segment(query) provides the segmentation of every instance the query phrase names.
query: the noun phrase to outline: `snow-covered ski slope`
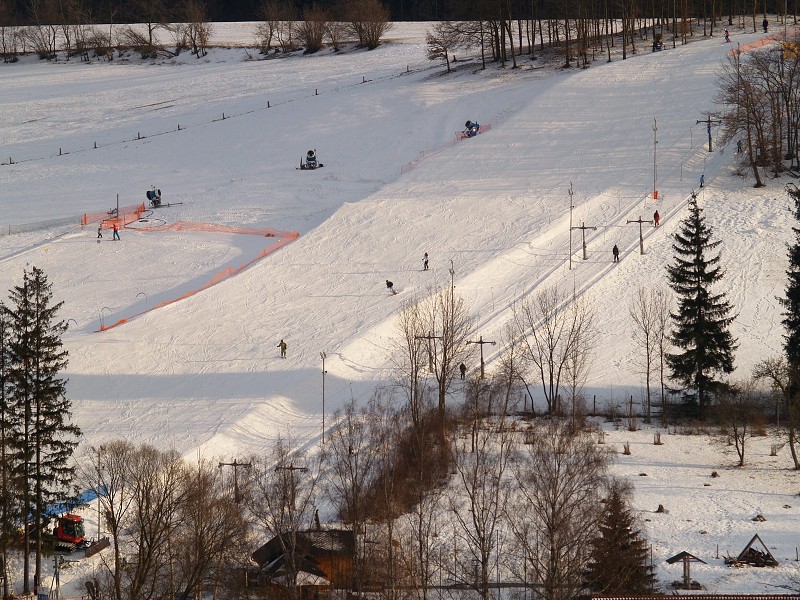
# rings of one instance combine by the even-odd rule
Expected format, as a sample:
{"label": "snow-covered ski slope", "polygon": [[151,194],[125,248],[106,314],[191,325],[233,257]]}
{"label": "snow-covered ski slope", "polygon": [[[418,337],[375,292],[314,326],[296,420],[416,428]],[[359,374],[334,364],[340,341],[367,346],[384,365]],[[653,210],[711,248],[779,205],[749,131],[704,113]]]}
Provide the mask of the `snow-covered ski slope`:
{"label": "snow-covered ski slope", "polygon": [[[523,58],[515,71],[459,60],[452,75],[425,60],[424,24],[397,25],[380,49],[247,61],[243,49],[216,49],[200,61],[188,56],[169,62],[43,63],[31,58],[0,68],[1,157],[0,176],[0,225],[46,220],[111,208],[142,201],[151,184],[162,190],[164,202],[183,203],[153,211],[148,223],[184,221],[298,231],[299,239],[217,286],[98,334],[97,329],[198,287],[223,269],[247,263],[271,242],[257,237],[214,232],[122,230],[122,241],[95,243],[96,227],[65,227],[0,238],[0,287],[6,290],[20,280],[24,265],[37,265],[47,272],[71,328],[64,339],[70,354],[68,391],[88,443],[119,437],[216,456],[255,452],[280,433],[312,443],[322,434],[321,352],[327,352],[326,413],[391,383],[396,311],[404,303],[452,280],[478,322],[476,334],[499,344],[484,347],[489,370],[503,349],[504,329],[514,303],[546,286],[562,285],[588,298],[600,317],[601,333],[587,389],[600,406],[641,392],[642,378],[631,365],[632,345],[627,307],[638,285],[665,287],[664,267],[671,259],[671,238],[691,193],[705,169],[701,203],[722,244],[725,283],[739,316],[733,328],[740,344],[736,362],[743,377],[757,360],[780,352],[782,328],[776,298],[782,291],[791,221],[780,179],[759,191],[733,173],[733,148],[706,149],[705,114],[715,108],[715,74],[733,46],[711,38],[661,52],[597,61],[588,70],[544,68]],[[573,191],[573,225],[587,225],[587,260],[582,260],[579,231],[573,231],[572,270],[568,269],[570,185]],[[493,124],[490,132],[453,144],[454,135],[467,119]],[[661,228],[644,227],[644,255],[639,255],[639,227],[627,220],[650,219],[655,208],[663,215]],[[314,147],[325,168],[303,172],[295,168],[308,149]],[[656,131],[657,202],[653,201],[654,124]],[[401,176],[400,166],[440,148]],[[276,345],[282,337],[288,344],[288,359],[281,359]],[[621,248],[621,263],[611,264],[611,246]],[[733,42],[747,43],[760,36],[740,33]],[[383,283],[388,277],[400,294],[391,297]],[[422,254],[428,251],[432,269],[422,272]]]}

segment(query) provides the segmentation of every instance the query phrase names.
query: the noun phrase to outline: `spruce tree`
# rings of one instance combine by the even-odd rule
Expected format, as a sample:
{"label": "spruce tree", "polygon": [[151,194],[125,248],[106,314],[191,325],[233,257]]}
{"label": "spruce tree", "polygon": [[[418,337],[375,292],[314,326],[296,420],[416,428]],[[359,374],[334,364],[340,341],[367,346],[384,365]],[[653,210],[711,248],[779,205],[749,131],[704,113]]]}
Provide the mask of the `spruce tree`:
{"label": "spruce tree", "polygon": [[[36,581],[41,582],[42,525],[49,516],[48,506],[55,502],[64,500],[74,477],[74,469],[70,460],[81,431],[68,421],[71,415],[71,403],[66,397],[66,380],[58,375],[67,366],[67,353],[62,346],[61,336],[66,329],[66,323],[55,316],[63,303],[52,304],[52,288],[42,270],[33,267],[24,271],[22,285],[13,287],[10,293],[11,305],[7,311],[10,318],[9,373],[10,390],[13,408],[16,415],[12,444],[15,450],[14,458],[20,490],[22,513],[31,517],[24,522],[24,543],[29,543],[29,520],[33,519],[36,524]],[[28,552],[24,552],[24,589],[28,590],[29,563]]]}
{"label": "spruce tree", "polygon": [[[784,337],[784,347],[788,364],[790,368],[790,372],[796,375],[800,370],[800,227],[796,226],[792,228],[795,234],[795,243],[788,248],[789,267],[787,271],[788,282],[786,288],[786,297],[780,301],[785,309],[783,323],[786,329],[786,333]],[[793,186],[787,189],[795,204],[795,218],[800,224],[800,189]],[[793,388],[795,392],[800,383],[793,380]]]}
{"label": "spruce tree", "polygon": [[585,574],[585,583],[592,592],[607,595],[652,593],[656,581],[653,569],[648,560],[648,544],[636,527],[635,519],[628,506],[628,498],[630,494],[630,485],[615,479],[611,484],[603,509],[603,513],[598,526],[599,534],[590,542],[589,561]]}
{"label": "spruce tree", "polygon": [[704,414],[707,396],[719,386],[716,375],[733,372],[734,352],[737,346],[728,328],[733,320],[731,304],[727,300],[725,293],[715,294],[711,289],[712,285],[722,279],[724,273],[719,265],[720,255],[708,256],[721,242],[712,240],[713,231],[706,223],[694,193],[689,204],[689,214],[681,223],[680,229],[674,236],[674,262],[667,267],[669,284],[678,296],[678,311],[670,314],[674,326],[670,341],[683,352],[667,353],[666,359],[673,378],[686,386],[696,389],[700,412]]}
{"label": "spruce tree", "polygon": [[[15,498],[13,483],[12,459],[13,453],[10,444],[13,414],[11,408],[11,400],[9,376],[10,356],[8,345],[10,337],[9,316],[4,304],[0,301],[0,549],[2,557],[2,565],[8,565],[7,556],[8,551],[17,540],[20,523],[18,505]],[[9,578],[4,576],[2,593],[4,598],[8,598],[10,594]]]}

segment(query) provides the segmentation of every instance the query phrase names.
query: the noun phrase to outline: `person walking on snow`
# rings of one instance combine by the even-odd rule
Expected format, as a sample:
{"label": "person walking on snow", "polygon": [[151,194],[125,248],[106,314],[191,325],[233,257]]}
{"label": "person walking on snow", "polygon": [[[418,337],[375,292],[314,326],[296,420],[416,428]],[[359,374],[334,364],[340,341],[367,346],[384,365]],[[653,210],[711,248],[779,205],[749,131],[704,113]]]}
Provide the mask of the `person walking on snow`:
{"label": "person walking on snow", "polygon": [[465,379],[466,369],[466,365],[462,362],[459,366],[460,373],[460,377],[463,381]]}
{"label": "person walking on snow", "polygon": [[393,295],[397,293],[393,288],[393,282],[387,279],[386,282],[386,286],[387,288]]}
{"label": "person walking on snow", "polygon": [[112,229],[113,227],[113,235],[112,240],[116,240],[118,241],[120,240],[118,224],[114,223]]}
{"label": "person walking on snow", "polygon": [[615,244],[613,247],[612,252],[613,258],[613,262],[619,262],[619,250],[617,245]]}
{"label": "person walking on snow", "polygon": [[423,262],[423,270],[428,270],[429,262],[428,253],[426,252],[424,253]]}
{"label": "person walking on snow", "polygon": [[724,31],[725,42],[730,42],[729,32],[726,28]]}
{"label": "person walking on snow", "polygon": [[762,22],[762,25],[764,33],[767,33],[768,27],[768,21],[766,16]]}
{"label": "person walking on snow", "polygon": [[656,227],[658,227],[660,223],[660,216],[658,211],[656,210],[653,215],[653,220],[655,228]]}
{"label": "person walking on snow", "polygon": [[281,339],[279,343],[276,347],[280,348],[280,354],[281,358],[286,358],[286,353],[287,345],[283,339]]}
{"label": "person walking on snow", "polygon": [[102,239],[102,223],[98,228],[97,235],[97,240]]}
{"label": "person walking on snow", "polygon": [[698,187],[703,188],[704,186],[704,174],[701,174],[700,179],[700,186]]}

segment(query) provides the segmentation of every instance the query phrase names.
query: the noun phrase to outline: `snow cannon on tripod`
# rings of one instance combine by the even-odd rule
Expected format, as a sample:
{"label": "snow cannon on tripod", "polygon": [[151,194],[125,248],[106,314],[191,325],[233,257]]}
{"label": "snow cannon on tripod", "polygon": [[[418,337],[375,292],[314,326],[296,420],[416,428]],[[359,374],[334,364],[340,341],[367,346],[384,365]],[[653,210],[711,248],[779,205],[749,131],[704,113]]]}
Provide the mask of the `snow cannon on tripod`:
{"label": "snow cannon on tripod", "polygon": [[318,162],[315,150],[308,150],[306,154],[305,159],[301,159],[299,170],[314,170],[320,168],[324,166],[321,162]]}
{"label": "snow cannon on tripod", "polygon": [[151,207],[156,208],[160,207],[162,203],[161,198],[161,189],[156,189],[154,185],[151,190],[146,191],[146,196],[149,201]]}

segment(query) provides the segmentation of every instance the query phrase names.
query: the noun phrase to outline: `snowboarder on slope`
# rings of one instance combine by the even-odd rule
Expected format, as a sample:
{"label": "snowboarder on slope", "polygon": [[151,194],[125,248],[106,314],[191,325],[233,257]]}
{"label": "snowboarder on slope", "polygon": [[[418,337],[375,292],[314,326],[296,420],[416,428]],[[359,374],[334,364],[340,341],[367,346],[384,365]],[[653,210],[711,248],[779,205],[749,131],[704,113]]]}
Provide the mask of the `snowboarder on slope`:
{"label": "snowboarder on slope", "polygon": [[428,270],[429,261],[428,254],[427,252],[424,253],[423,262],[423,270]]}
{"label": "snowboarder on slope", "polygon": [[619,262],[619,250],[617,245],[615,244],[613,247],[612,252],[613,258],[613,262]]}
{"label": "snowboarder on slope", "polygon": [[281,358],[286,358],[286,353],[287,345],[283,339],[281,339],[279,343],[276,347],[280,348],[280,354]]}
{"label": "snowboarder on slope", "polygon": [[658,211],[656,210],[653,215],[653,220],[655,228],[656,227],[658,227],[660,223],[660,216]]}
{"label": "snowboarder on slope", "polygon": [[112,227],[113,231],[113,235],[112,240],[115,240],[120,241],[119,228],[118,226],[115,222]]}

